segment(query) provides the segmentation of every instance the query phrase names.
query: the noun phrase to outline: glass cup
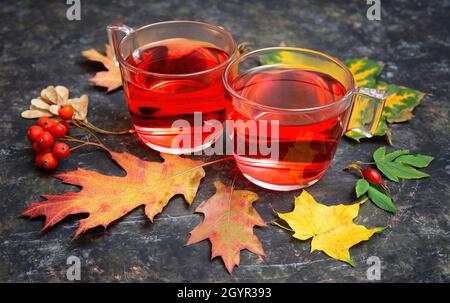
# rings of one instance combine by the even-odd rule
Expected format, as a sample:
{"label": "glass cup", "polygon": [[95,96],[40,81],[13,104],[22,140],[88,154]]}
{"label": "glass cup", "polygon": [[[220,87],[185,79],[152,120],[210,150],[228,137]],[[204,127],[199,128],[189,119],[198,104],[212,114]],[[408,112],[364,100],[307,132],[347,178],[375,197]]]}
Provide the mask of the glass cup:
{"label": "glass cup", "polygon": [[[228,113],[230,119],[234,121],[232,130],[228,130],[234,142],[234,158],[243,175],[252,182],[264,188],[283,191],[299,189],[312,185],[320,179],[331,163],[340,139],[347,130],[354,130],[368,137],[372,136],[376,130],[382,113],[387,92],[372,89],[357,87],[352,74],[342,62],[328,55],[312,50],[287,47],[274,47],[253,51],[233,60],[225,71],[223,80],[232,102],[232,111]],[[270,146],[271,155],[258,149],[261,145]],[[356,115],[361,111],[365,111],[363,116]],[[267,130],[269,123],[272,128]]]}
{"label": "glass cup", "polygon": [[139,136],[147,146],[161,152],[179,154],[196,152],[208,147],[222,134],[222,127],[226,117],[226,108],[230,103],[226,99],[226,93],[222,80],[223,72],[230,61],[236,56],[237,46],[231,35],[221,28],[207,23],[188,21],[170,21],[147,25],[134,29],[119,23],[110,25],[106,28],[113,51],[113,58],[120,67],[124,91],[132,122]]}

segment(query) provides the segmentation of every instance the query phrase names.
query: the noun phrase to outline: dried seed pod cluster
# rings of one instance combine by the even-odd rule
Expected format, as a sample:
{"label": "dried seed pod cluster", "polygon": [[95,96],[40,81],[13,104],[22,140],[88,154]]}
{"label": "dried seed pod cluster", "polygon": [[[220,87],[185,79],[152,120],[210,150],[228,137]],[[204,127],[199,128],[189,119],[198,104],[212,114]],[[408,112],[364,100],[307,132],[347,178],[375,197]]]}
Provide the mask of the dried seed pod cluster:
{"label": "dried seed pod cluster", "polygon": [[78,98],[69,99],[69,89],[63,86],[49,86],[42,90],[40,96],[31,100],[30,108],[21,113],[22,118],[31,119],[45,117],[54,117],[59,121],[61,117],[60,112],[65,106],[70,105],[73,111],[73,120],[85,121],[87,116],[89,99],[87,95],[83,95]]}

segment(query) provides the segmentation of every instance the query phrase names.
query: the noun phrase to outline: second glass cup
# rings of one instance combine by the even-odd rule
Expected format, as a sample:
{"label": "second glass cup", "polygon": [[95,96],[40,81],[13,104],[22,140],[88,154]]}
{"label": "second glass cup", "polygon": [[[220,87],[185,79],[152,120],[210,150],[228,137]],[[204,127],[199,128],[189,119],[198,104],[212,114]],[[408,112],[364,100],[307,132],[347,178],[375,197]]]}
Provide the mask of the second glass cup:
{"label": "second glass cup", "polygon": [[[386,95],[384,91],[356,87],[352,74],[342,62],[330,56],[316,51],[298,48],[276,47],[257,50],[246,54],[234,60],[227,68],[224,75],[224,83],[231,97],[233,108],[230,118],[235,122],[231,135],[234,142],[234,157],[239,168],[247,179],[258,185],[268,189],[287,191],[309,186],[318,181],[330,165],[341,137],[349,128],[369,136],[375,132],[382,113]],[[364,111],[365,115],[351,115],[360,110]],[[261,146],[270,148],[261,150]]]}
{"label": "second glass cup", "polygon": [[[124,90],[132,122],[138,134],[145,144],[158,151],[177,154],[196,152],[210,146],[222,133],[222,124],[226,118],[227,105],[226,94],[222,81],[222,75],[229,62],[236,56],[237,46],[231,35],[219,27],[206,23],[190,21],[169,21],[148,25],[135,29],[119,24],[108,25],[110,43],[114,51],[113,57],[120,66]],[[183,121],[178,126],[174,126],[175,121]]]}

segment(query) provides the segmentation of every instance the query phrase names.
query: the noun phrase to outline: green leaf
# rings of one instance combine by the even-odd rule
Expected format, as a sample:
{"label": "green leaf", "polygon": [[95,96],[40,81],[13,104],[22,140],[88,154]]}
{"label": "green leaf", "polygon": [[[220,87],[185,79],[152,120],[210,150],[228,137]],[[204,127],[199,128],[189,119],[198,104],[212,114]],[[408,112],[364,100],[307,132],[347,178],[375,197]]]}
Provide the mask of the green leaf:
{"label": "green leaf", "polygon": [[368,190],[368,195],[372,202],[380,208],[389,212],[394,213],[398,210],[397,209],[392,200],[385,192],[373,184],[370,184],[370,186]]}
{"label": "green leaf", "polygon": [[373,154],[373,159],[376,161],[380,161],[385,157],[386,151],[386,147],[381,147],[376,150],[375,151]]}
{"label": "green leaf", "polygon": [[430,175],[417,170],[414,168],[410,166],[394,162],[387,163],[396,173],[399,178],[408,179],[418,179],[426,177],[430,177],[428,176]]}
{"label": "green leaf", "polygon": [[[416,163],[418,166],[416,167],[421,167],[420,165],[428,165],[433,158],[428,156],[421,155],[417,158],[409,154],[408,156],[409,150],[405,149],[397,150],[391,153],[386,154],[386,147],[380,147],[374,152],[373,157],[375,161],[377,168],[390,180],[395,182],[399,182],[399,178],[408,179],[418,179],[430,176],[429,175],[418,170],[409,165],[408,161]],[[399,160],[397,162],[397,158],[401,159],[405,159],[406,162]]]}
{"label": "green leaf", "polygon": [[401,155],[404,155],[409,154],[409,150],[405,149],[400,149],[402,150],[397,150],[391,153],[385,155],[384,160],[387,161],[392,161],[396,158]]}
{"label": "green leaf", "polygon": [[419,168],[424,168],[428,166],[434,158],[435,157],[428,156],[426,155],[419,154],[415,155],[403,155],[395,159],[395,162],[410,165]]}
{"label": "green leaf", "polygon": [[386,162],[376,162],[377,168],[388,178],[393,181],[398,182],[399,178],[408,179],[418,179],[422,178],[429,177],[429,174],[424,173],[413,168],[413,167],[398,163],[394,162]]}
{"label": "green leaf", "polygon": [[355,190],[358,198],[363,195],[367,192],[370,186],[369,182],[367,180],[363,179],[359,179],[356,184]]}
{"label": "green leaf", "polygon": [[387,163],[383,162],[379,161],[381,162],[376,162],[376,165],[378,169],[379,170],[389,179],[392,181],[397,182],[399,182],[399,180],[396,173]]}

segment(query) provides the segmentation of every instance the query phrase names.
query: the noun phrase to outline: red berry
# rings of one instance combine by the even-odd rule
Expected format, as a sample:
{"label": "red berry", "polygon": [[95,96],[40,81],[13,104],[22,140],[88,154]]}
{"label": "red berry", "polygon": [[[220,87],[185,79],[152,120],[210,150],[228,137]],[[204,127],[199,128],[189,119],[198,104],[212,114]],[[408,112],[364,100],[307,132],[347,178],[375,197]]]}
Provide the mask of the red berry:
{"label": "red berry", "polygon": [[41,149],[38,145],[37,142],[34,142],[33,145],[33,147],[32,147],[35,152],[38,153],[44,153],[49,152],[52,150],[49,148],[45,149]]}
{"label": "red berry", "polygon": [[54,142],[54,138],[50,132],[46,131],[44,131],[36,140],[37,145],[40,149],[44,150],[50,148],[51,146]]}
{"label": "red berry", "polygon": [[38,120],[36,124],[39,126],[43,127],[45,122],[47,122],[45,121],[51,118],[48,117],[42,117],[39,119]]}
{"label": "red berry", "polygon": [[62,119],[67,120],[71,119],[74,113],[73,107],[70,105],[65,105],[61,107],[58,112],[59,115]]}
{"label": "red berry", "polygon": [[54,146],[52,152],[53,150],[53,154],[59,159],[63,159],[69,156],[70,152],[70,148],[66,143],[62,142],[57,142]]}
{"label": "red berry", "polygon": [[41,127],[37,125],[32,125],[28,130],[28,137],[31,142],[32,142],[36,141],[37,137],[41,135],[44,131],[45,130]]}
{"label": "red berry", "polygon": [[54,138],[58,138],[63,137],[66,133],[67,135],[68,130],[65,125],[60,122],[58,122],[51,126],[48,130],[53,136]]}
{"label": "red berry", "polygon": [[64,125],[67,129],[68,131],[66,132],[69,132],[69,128],[70,126],[69,122],[68,122],[64,120],[63,120],[58,123],[60,123]]}
{"label": "red berry", "polygon": [[370,168],[368,169],[362,169],[361,171],[365,179],[372,182],[376,184],[382,184],[382,177],[380,173],[375,169]]}
{"label": "red berry", "polygon": [[56,168],[58,164],[58,160],[52,153],[48,152],[46,153],[40,153],[36,156],[35,160],[35,164],[39,167],[43,169],[48,169],[50,170]]}
{"label": "red berry", "polygon": [[38,120],[37,125],[42,127],[44,130],[48,130],[51,126],[55,124],[55,121],[53,120],[48,117],[43,117]]}

